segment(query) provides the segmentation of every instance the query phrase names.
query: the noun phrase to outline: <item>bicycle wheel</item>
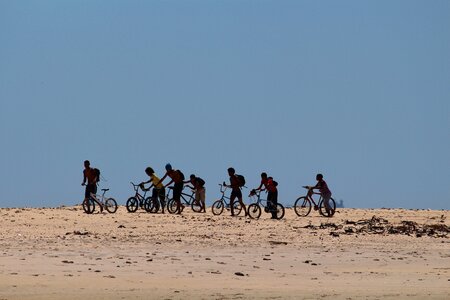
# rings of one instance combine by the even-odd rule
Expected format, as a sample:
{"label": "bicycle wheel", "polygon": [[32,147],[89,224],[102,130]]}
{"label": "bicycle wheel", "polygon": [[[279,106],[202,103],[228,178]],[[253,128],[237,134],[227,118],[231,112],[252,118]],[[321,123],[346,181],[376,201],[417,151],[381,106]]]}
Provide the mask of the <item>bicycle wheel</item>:
{"label": "bicycle wheel", "polygon": [[135,197],[131,197],[127,200],[126,207],[128,212],[132,213],[136,212],[139,206],[139,202],[137,198]]}
{"label": "bicycle wheel", "polygon": [[216,200],[211,207],[212,211],[212,212],[214,215],[218,215],[222,214],[222,213],[224,209],[224,204],[222,200]]}
{"label": "bicycle wheel", "polygon": [[240,215],[243,210],[244,212],[244,216],[246,212],[245,211],[241,205],[238,201],[236,201],[233,206],[234,208],[234,212],[235,216],[239,216]]}
{"label": "bicycle wheel", "polygon": [[324,205],[323,200],[320,201],[319,206],[319,211],[322,216],[327,217],[331,217],[335,214],[336,208],[336,204],[334,199],[332,198],[330,198],[328,202],[329,206],[328,210]]}
{"label": "bicycle wheel", "polygon": [[200,201],[192,200],[192,202],[191,207],[193,211],[198,213],[202,211],[202,204],[201,206]]}
{"label": "bicycle wheel", "polygon": [[149,213],[152,212],[153,205],[153,201],[152,201],[151,197],[149,197],[145,199],[144,206],[145,211]]}
{"label": "bicycle wheel", "polygon": [[117,210],[117,204],[116,200],[112,198],[107,198],[105,202],[105,209],[110,213],[115,213]]}
{"label": "bicycle wheel", "polygon": [[83,201],[82,205],[84,212],[88,214],[92,214],[94,212],[95,208],[95,203],[93,199],[92,198],[88,198]]}
{"label": "bicycle wheel", "polygon": [[277,203],[276,212],[276,217],[279,221],[280,220],[284,217],[285,213],[285,209],[283,205],[279,203]]}
{"label": "bicycle wheel", "polygon": [[255,203],[252,203],[254,204],[250,204],[247,208],[247,211],[250,218],[254,219],[258,219],[261,215],[261,209],[259,205]]}
{"label": "bicycle wheel", "polygon": [[169,199],[167,206],[167,208],[168,212],[172,214],[177,213],[178,213],[178,211],[177,202],[173,199]]}
{"label": "bicycle wheel", "polygon": [[156,213],[158,212],[160,208],[160,204],[158,200],[156,199],[151,198],[153,197],[148,197],[145,201],[144,206],[145,210],[150,213]]}
{"label": "bicycle wheel", "polygon": [[311,201],[307,198],[304,195],[303,197],[299,197],[296,201],[294,205],[294,210],[296,214],[300,217],[305,217],[310,213],[311,209]]}

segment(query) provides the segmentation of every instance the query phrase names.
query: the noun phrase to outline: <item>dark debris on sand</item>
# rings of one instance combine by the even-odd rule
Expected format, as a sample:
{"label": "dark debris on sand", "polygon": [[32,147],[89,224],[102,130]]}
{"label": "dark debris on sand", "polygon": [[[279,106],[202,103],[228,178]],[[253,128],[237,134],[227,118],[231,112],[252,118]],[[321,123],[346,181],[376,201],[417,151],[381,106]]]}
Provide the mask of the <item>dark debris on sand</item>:
{"label": "dark debris on sand", "polygon": [[399,234],[419,237],[426,236],[437,238],[447,238],[450,231],[450,226],[443,224],[423,224],[421,225],[412,221],[401,221],[401,223],[396,225],[383,218],[374,216],[370,219],[365,219],[356,221],[346,220],[342,224],[328,223],[323,223],[319,226],[315,226],[310,224],[304,227],[305,228],[317,230],[320,229],[331,229],[330,235],[337,237],[342,234],[346,235],[359,234],[380,234],[384,235],[393,234]]}

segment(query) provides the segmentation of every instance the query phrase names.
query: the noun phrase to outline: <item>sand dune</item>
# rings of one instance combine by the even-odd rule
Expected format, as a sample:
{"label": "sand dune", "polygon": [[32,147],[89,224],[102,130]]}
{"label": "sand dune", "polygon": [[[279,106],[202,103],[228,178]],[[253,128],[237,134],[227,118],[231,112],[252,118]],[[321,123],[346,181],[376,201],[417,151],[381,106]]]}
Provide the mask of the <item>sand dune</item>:
{"label": "sand dune", "polygon": [[450,211],[386,209],[369,210],[340,209],[334,218],[326,219],[313,212],[306,218],[298,218],[292,209],[288,209],[284,220],[278,221],[270,220],[266,213],[258,221],[241,217],[233,218],[228,215],[197,214],[186,209],[181,216],[165,214],[150,214],[140,211],[130,215],[123,206],[114,214],[84,214],[80,206],[49,209],[0,209],[0,299],[320,299],[447,299],[450,294]]}

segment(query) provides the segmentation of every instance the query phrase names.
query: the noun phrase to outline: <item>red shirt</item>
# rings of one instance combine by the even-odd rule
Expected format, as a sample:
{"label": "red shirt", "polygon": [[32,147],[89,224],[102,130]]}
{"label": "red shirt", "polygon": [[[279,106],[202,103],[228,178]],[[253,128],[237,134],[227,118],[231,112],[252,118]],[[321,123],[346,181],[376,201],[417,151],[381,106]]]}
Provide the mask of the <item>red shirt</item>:
{"label": "red shirt", "polygon": [[318,188],[322,196],[326,196],[331,197],[331,193],[332,194],[328,187],[326,182],[323,180],[322,180],[317,183],[316,188]]}
{"label": "red shirt", "polygon": [[273,180],[274,179],[262,179],[261,182],[261,184],[265,186],[266,189],[270,192],[275,192],[277,191],[277,187],[274,185]]}
{"label": "red shirt", "polygon": [[98,180],[97,175],[94,169],[92,168],[88,168],[84,170],[83,171],[84,177],[87,178],[87,183],[90,184],[95,184],[97,181]]}

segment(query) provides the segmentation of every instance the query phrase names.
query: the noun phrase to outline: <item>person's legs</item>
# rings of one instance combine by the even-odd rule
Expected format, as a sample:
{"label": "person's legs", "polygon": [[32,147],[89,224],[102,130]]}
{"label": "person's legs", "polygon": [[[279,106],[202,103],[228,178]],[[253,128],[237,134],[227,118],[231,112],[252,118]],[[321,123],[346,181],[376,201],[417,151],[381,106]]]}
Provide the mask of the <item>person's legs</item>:
{"label": "person's legs", "polygon": [[244,216],[248,215],[247,214],[247,211],[245,205],[243,201],[242,193],[240,189],[236,191],[236,195],[241,206],[244,211]]}
{"label": "person's legs", "polygon": [[247,212],[246,207],[243,201],[242,195],[238,198],[241,206],[244,211],[244,216],[247,216]]}
{"label": "person's legs", "polygon": [[196,191],[195,189],[194,203],[197,205],[201,206],[200,201],[200,191],[198,188]]}
{"label": "person's legs", "polygon": [[206,192],[205,188],[201,188],[199,192],[200,204],[202,208],[201,212],[206,212],[206,207],[205,203],[206,197]]}
{"label": "person's legs", "polygon": [[236,191],[232,191],[230,197],[230,204],[231,216],[234,216],[234,201],[237,196],[235,192]]}
{"label": "person's legs", "polygon": [[270,195],[271,200],[271,204],[272,208],[271,209],[272,219],[277,219],[277,198],[278,192],[276,191],[268,193],[272,195]]}
{"label": "person's legs", "polygon": [[97,191],[97,185],[95,184],[88,184],[86,185],[85,196],[85,200],[83,201],[87,201],[88,199],[92,199],[93,202],[97,203],[97,204],[100,208],[100,212],[104,211],[103,210],[103,207],[101,203],[94,197],[92,197],[92,193],[93,194],[95,195]]}
{"label": "person's legs", "polygon": [[152,193],[151,199],[152,199],[153,206],[159,210],[158,195],[158,190],[155,188],[153,188]]}
{"label": "person's legs", "polygon": [[162,212],[164,215],[165,201],[165,190],[163,187],[162,189],[158,189],[158,193],[161,209],[162,207]]}
{"label": "person's legs", "polygon": [[183,188],[183,184],[182,182],[180,183],[176,183],[174,184],[173,197],[177,204],[177,213],[180,214],[181,214],[181,193]]}
{"label": "person's legs", "polygon": [[90,189],[89,185],[86,185],[85,190],[85,197],[83,202],[90,198]]}
{"label": "person's legs", "polygon": [[329,201],[331,197],[331,195],[324,195],[322,196],[323,198],[323,203],[327,214],[329,215],[335,213],[330,211],[332,210],[332,209],[329,204]]}

